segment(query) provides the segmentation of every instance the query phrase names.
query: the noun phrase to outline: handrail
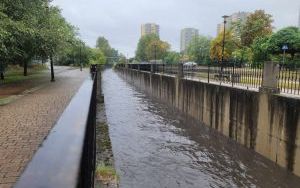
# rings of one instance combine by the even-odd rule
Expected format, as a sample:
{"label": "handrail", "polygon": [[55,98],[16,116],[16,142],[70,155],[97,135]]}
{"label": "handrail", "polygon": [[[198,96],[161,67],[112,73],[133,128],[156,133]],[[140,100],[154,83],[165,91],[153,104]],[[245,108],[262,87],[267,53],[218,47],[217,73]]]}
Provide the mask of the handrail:
{"label": "handrail", "polygon": [[86,187],[93,187],[94,172],[95,164],[95,125],[97,78],[97,73],[93,75],[94,79],[87,79],[82,85],[67,107],[54,127],[49,134],[47,138],[40,147],[14,187],[19,188],[36,188],[40,187],[47,188],[63,188]]}

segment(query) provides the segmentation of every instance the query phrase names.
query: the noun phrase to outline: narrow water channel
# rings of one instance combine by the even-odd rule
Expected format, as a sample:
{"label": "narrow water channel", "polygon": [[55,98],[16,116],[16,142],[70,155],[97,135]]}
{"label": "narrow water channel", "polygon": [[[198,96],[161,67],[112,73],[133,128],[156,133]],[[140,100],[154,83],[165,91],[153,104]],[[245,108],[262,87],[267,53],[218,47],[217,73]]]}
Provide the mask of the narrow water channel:
{"label": "narrow water channel", "polygon": [[134,87],[118,76],[115,71],[108,69],[103,72],[103,91],[105,98],[105,104],[116,167],[120,177],[120,188],[174,188],[181,187],[185,188],[218,187],[259,187],[266,188],[285,187],[287,188],[300,187],[300,178],[297,177],[287,172],[270,161],[208,128],[208,127],[197,122],[192,121],[187,117],[177,112],[171,108],[148,96]]}

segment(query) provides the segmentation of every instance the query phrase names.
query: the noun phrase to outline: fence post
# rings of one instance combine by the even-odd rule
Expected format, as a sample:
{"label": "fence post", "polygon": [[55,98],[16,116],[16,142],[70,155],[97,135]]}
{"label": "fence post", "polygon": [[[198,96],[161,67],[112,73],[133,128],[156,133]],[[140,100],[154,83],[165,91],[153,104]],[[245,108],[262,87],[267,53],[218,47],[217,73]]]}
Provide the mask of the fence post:
{"label": "fence post", "polygon": [[140,64],[138,64],[138,71],[140,71]]}
{"label": "fence post", "polygon": [[152,62],[151,67],[151,73],[155,73],[155,66]]}
{"label": "fence post", "polygon": [[210,64],[208,64],[207,72],[208,80],[208,84],[210,81]]}
{"label": "fence post", "polygon": [[178,71],[177,76],[180,78],[184,77],[183,67],[183,63],[178,63]]}
{"label": "fence post", "polygon": [[279,73],[279,66],[277,63],[273,62],[266,62],[264,63],[263,72],[263,77],[261,86],[259,89],[260,92],[270,93],[275,94],[280,92],[279,88],[277,87],[278,85],[278,78],[277,80]]}

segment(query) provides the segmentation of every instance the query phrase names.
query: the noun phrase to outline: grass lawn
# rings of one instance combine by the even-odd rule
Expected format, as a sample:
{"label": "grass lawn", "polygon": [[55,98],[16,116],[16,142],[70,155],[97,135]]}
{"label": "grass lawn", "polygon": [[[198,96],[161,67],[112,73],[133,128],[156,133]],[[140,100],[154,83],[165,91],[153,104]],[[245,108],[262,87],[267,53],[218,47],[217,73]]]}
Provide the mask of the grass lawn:
{"label": "grass lawn", "polygon": [[5,78],[4,80],[0,80],[0,85],[6,85],[8,84],[20,82],[31,79],[34,79],[38,77],[42,76],[47,69],[46,65],[36,65],[34,66],[29,68],[28,71],[28,76],[23,76],[23,68],[18,66],[9,66],[4,74]]}
{"label": "grass lawn", "polygon": [[5,78],[4,80],[0,80],[0,105],[4,105],[9,103],[17,98],[21,94],[25,91],[30,89],[38,85],[42,82],[41,81],[44,76],[47,69],[47,67],[43,65],[35,65],[37,66],[30,67],[28,70],[28,76],[23,76],[23,68],[18,66],[9,66],[6,72],[5,73]]}

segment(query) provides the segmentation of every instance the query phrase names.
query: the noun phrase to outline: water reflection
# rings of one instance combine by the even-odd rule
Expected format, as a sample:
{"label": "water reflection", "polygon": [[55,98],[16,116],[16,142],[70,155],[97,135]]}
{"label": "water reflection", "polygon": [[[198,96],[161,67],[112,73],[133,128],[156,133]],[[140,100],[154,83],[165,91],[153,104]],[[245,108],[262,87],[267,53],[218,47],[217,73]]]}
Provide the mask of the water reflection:
{"label": "water reflection", "polygon": [[112,142],[116,166],[121,178],[121,187],[127,188],[139,188],[166,187],[171,188],[182,187],[186,188],[193,187],[296,187],[300,184],[300,179],[277,166],[268,160],[253,152],[226,138],[198,122],[194,121],[163,104],[145,95],[119,77],[116,72],[107,69],[103,74],[103,90],[105,97],[106,112],[110,126],[110,134]]}

